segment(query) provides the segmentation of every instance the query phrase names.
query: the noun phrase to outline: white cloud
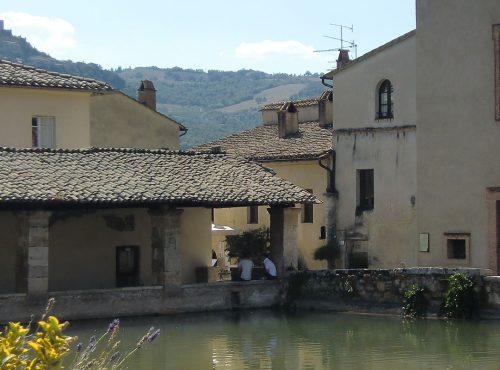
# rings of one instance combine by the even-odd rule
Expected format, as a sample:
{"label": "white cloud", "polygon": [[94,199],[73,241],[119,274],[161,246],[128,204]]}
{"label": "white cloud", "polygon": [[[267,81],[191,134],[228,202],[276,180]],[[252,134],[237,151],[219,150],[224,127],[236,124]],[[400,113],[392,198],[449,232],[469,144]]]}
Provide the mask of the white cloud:
{"label": "white cloud", "polygon": [[74,36],[75,30],[71,23],[63,19],[57,18],[52,18],[40,16],[35,16],[27,13],[15,12],[4,12],[0,14],[0,19],[4,20],[6,29],[11,29],[15,35],[19,34],[27,38],[26,40],[38,49],[47,53],[56,58],[62,58],[66,57],[66,51],[73,48],[76,43]]}
{"label": "white cloud", "polygon": [[307,45],[295,40],[278,41],[266,40],[255,43],[242,43],[234,50],[234,55],[239,58],[251,58],[258,59],[272,57],[292,57],[308,59],[316,59],[320,56],[314,52],[314,47]]}

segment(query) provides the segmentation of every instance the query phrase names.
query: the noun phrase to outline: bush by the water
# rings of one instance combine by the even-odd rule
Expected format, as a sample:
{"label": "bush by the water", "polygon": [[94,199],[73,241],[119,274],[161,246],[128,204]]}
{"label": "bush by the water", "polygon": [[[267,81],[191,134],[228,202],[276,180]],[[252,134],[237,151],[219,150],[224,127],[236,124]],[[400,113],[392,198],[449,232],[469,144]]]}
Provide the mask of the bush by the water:
{"label": "bush by the water", "polygon": [[413,318],[424,317],[427,315],[428,303],[425,293],[424,289],[416,284],[413,284],[405,290],[404,295],[404,303],[402,309],[403,316],[406,318]]}
{"label": "bush by the water", "polygon": [[445,299],[441,308],[441,315],[447,318],[462,319],[470,319],[477,313],[478,307],[478,300],[474,290],[474,282],[469,276],[463,273],[454,273],[448,280],[448,289],[445,295]]}

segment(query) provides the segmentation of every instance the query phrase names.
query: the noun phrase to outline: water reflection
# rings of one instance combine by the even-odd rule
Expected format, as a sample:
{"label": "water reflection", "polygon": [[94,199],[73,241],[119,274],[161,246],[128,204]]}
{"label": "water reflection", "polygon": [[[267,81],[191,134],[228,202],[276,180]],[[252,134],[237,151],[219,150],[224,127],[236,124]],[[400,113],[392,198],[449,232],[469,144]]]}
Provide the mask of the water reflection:
{"label": "water reflection", "polygon": [[[339,314],[323,312],[307,312],[288,314],[272,311],[256,311],[252,312],[232,312],[123,319],[121,336],[124,348],[133,347],[139,337],[152,325],[161,329],[162,333],[155,343],[142,349],[130,364],[130,369],[288,369],[448,369],[500,369],[500,323],[495,321],[453,322],[426,320],[403,322],[396,317]],[[84,340],[94,334],[93,328],[107,328],[107,321],[73,322],[70,334],[77,334]]]}

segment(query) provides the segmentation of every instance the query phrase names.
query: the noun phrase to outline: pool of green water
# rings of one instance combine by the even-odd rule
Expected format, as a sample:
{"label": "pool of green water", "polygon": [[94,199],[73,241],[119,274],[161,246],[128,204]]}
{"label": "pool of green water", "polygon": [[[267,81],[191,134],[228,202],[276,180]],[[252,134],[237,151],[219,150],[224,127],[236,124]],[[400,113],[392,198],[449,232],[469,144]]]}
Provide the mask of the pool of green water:
{"label": "pool of green water", "polygon": [[[155,369],[191,370],[206,369],[368,369],[500,369],[500,321],[469,321],[449,322],[431,319],[403,323],[400,317],[379,316],[322,312],[307,312],[289,313],[262,310],[258,311],[227,312],[121,319],[119,336],[122,350],[133,348],[139,339],[150,326],[161,329],[161,335],[151,343],[143,346],[128,362],[128,368],[136,370]],[[84,344],[93,335],[99,335],[107,329],[107,320],[74,321],[66,332],[71,335],[77,335]]]}

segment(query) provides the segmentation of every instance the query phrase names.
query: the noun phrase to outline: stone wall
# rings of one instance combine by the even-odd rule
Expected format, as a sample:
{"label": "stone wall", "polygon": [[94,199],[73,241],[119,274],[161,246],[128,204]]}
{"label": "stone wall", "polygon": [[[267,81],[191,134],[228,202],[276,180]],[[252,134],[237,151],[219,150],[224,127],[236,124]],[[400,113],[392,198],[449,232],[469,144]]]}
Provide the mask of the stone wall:
{"label": "stone wall", "polygon": [[500,277],[486,276],[489,270],[456,268],[403,268],[399,269],[379,269],[375,270],[361,269],[338,270],[307,271],[296,273],[290,277],[288,288],[288,299],[290,304],[305,308],[321,308],[337,310],[372,311],[400,313],[404,292],[411,284],[416,284],[424,288],[429,302],[430,313],[437,313],[442,302],[448,285],[448,277],[455,272],[463,272],[472,277],[475,282],[482,310],[492,313],[500,312]]}
{"label": "stone wall", "polygon": [[24,294],[12,294],[0,295],[0,323],[11,321],[28,321],[32,314],[37,318],[42,314],[49,298],[56,298],[56,303],[52,313],[62,319],[111,318],[129,316],[224,310],[244,308],[265,308],[278,305],[283,301],[282,284],[278,281],[253,281],[249,282],[226,282],[186,285],[165,289],[161,286],[108,289],[56,292],[49,293],[46,298],[38,297],[35,301]]}

